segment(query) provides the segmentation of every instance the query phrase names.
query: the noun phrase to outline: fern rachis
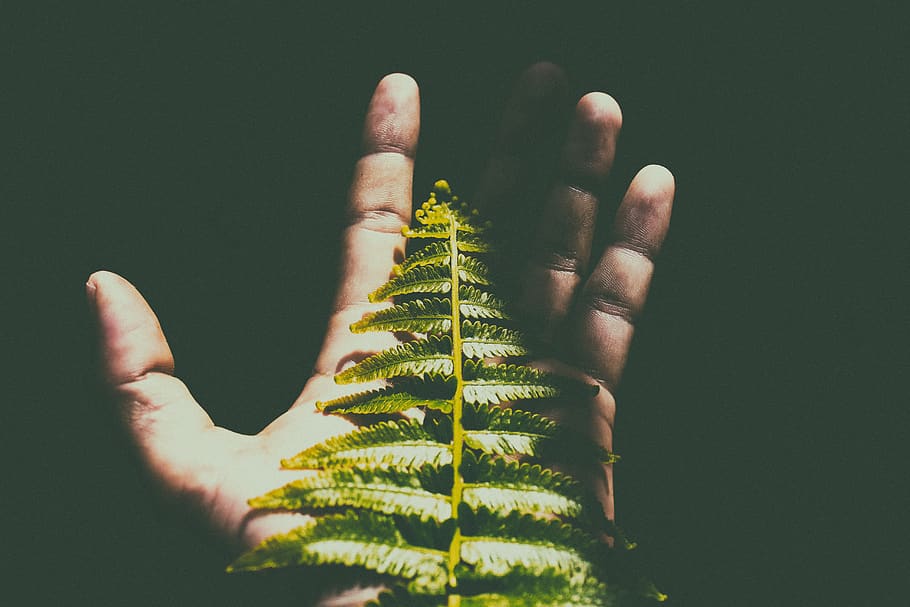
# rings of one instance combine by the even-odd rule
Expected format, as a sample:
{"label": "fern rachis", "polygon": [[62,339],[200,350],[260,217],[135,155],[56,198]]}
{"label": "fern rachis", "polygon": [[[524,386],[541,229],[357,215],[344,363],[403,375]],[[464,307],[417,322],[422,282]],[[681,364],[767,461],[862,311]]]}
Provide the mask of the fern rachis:
{"label": "fern rachis", "polygon": [[[379,605],[507,605],[612,605],[623,589],[623,567],[614,566],[621,548],[610,549],[596,538],[613,528],[599,505],[578,481],[539,464],[553,455],[612,464],[615,456],[536,413],[505,405],[522,400],[581,397],[593,389],[517,362],[488,363],[489,357],[522,357],[530,352],[525,338],[512,321],[506,302],[494,293],[490,270],[479,256],[492,250],[482,225],[441,181],[416,214],[417,226],[403,229],[403,235],[425,245],[396,265],[390,280],[370,294],[371,302],[397,298],[393,306],[368,314],[351,326],[352,332],[396,331],[413,333],[415,338],[368,357],[336,375],[337,384],[386,380],[386,387],[355,393],[316,405],[326,414],[396,414],[416,408],[423,410],[423,420],[386,419],[328,440],[280,462],[288,469],[316,469],[320,472],[250,500],[252,508],[331,512],[288,534],[273,537],[238,559],[230,570],[250,570],[297,565],[343,564],[360,566],[389,577],[393,592],[379,599]],[[644,594],[663,597],[647,584]]]}

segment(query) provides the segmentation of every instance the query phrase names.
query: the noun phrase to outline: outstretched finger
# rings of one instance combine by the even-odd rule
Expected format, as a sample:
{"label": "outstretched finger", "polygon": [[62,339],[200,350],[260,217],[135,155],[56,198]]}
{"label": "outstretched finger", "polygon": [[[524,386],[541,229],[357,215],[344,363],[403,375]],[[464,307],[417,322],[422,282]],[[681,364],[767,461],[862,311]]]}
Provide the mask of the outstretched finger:
{"label": "outstretched finger", "polygon": [[347,207],[348,224],[343,233],[341,276],[334,310],[367,302],[367,295],[389,278],[392,267],[403,255],[405,243],[400,227],[410,223],[413,169],[419,130],[419,95],[416,82],[405,74],[391,74],[382,79],[375,90],[367,112],[363,134],[363,154],[356,164]]}
{"label": "outstretched finger", "polygon": [[[368,295],[388,280],[394,264],[403,258],[406,243],[400,228],[410,223],[413,169],[419,130],[419,92],[415,81],[405,74],[391,74],[382,79],[375,90],[367,112],[363,133],[363,154],[356,164],[347,207],[348,224],[343,233],[340,281],[323,346],[315,366],[316,375],[332,376],[352,353],[349,326],[373,306],[368,302]],[[389,346],[374,339],[362,339],[357,348],[365,350]],[[305,399],[306,391],[298,400]]]}
{"label": "outstretched finger", "polygon": [[634,178],[617,212],[612,243],[607,247],[583,288],[573,313],[571,337],[571,349],[579,366],[609,390],[615,388],[620,379],[628,353],[636,318],[643,309],[654,268],[654,260],[668,231],[675,186],[673,175],[662,166],[652,165],[642,169]]}
{"label": "outstretched finger", "polygon": [[524,275],[522,303],[523,311],[532,325],[538,328],[541,337],[548,341],[558,332],[568,312],[577,288],[587,272],[600,195],[614,160],[617,139],[622,123],[621,111],[615,100],[606,93],[588,93],[579,100],[562,156],[559,177],[552,189],[537,220],[536,236]]}
{"label": "outstretched finger", "polygon": [[87,297],[96,314],[103,379],[111,391],[127,432],[137,447],[141,460],[147,465],[153,476],[169,488],[185,489],[200,459],[195,450],[202,442],[198,440],[213,424],[210,418],[191,396],[185,384],[173,376],[174,360],[155,314],[134,286],[116,274],[100,271],[91,275],[86,284]]}
{"label": "outstretched finger", "polygon": [[534,182],[544,167],[550,166],[557,156],[560,136],[569,113],[566,76],[561,68],[549,62],[540,62],[529,67],[520,77],[504,112],[500,129],[474,204],[485,216],[498,224],[499,220],[506,217],[512,220],[530,215],[529,197],[534,190]]}

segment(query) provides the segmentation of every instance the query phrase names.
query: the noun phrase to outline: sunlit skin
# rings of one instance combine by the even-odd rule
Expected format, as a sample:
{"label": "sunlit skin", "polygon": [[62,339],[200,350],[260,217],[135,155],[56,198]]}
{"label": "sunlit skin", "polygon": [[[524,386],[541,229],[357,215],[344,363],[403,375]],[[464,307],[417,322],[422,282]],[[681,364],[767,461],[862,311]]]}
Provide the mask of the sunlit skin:
{"label": "sunlit skin", "polygon": [[[90,276],[85,289],[97,317],[102,374],[147,473],[169,499],[224,540],[235,556],[273,534],[285,532],[307,521],[303,513],[253,513],[246,501],[305,475],[306,471],[281,470],[279,460],[355,427],[345,418],[319,413],[313,404],[366,388],[364,384],[337,386],[332,376],[356,359],[399,343],[390,332],[350,333],[349,326],[367,313],[389,304],[370,304],[366,296],[389,278],[393,265],[403,257],[405,242],[400,226],[411,223],[412,179],[420,119],[418,86],[408,75],[392,74],[380,80],[368,107],[363,134],[363,154],[356,164],[349,193],[339,284],[322,346],[312,373],[289,409],[256,435],[242,435],[216,425],[174,373],[174,360],[156,316],[134,286],[116,274],[100,270]],[[675,180],[665,168],[651,164],[637,173],[616,211],[607,248],[591,258],[593,236],[600,192],[612,165],[622,118],[617,101],[601,92],[586,94],[577,102],[560,150],[555,151],[557,179],[537,195],[542,207],[529,212],[526,188],[547,150],[534,149],[552,140],[536,134],[561,128],[559,101],[565,96],[565,78],[558,67],[543,62],[526,70],[517,85],[479,192],[474,198],[481,211],[494,219],[513,211],[538,223],[529,239],[534,254],[520,251],[507,263],[521,279],[517,305],[533,322],[535,331],[552,342],[563,358],[548,364],[602,386],[580,421],[606,449],[611,449],[615,404],[613,393],[621,377],[637,317],[644,304],[653,271],[653,261],[668,230]],[[612,471],[608,465],[591,481],[607,515],[614,513]],[[376,591],[353,591],[325,605],[359,605]]]}

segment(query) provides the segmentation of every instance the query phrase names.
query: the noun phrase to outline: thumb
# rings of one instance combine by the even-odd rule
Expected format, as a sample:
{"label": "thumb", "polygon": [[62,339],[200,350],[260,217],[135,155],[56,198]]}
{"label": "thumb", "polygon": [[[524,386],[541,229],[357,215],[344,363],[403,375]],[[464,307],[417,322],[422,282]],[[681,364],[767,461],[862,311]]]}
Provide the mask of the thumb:
{"label": "thumb", "polygon": [[157,318],[139,292],[126,280],[112,272],[100,271],[91,275],[86,284],[86,293],[96,315],[102,374],[127,431],[136,446],[141,459],[156,479],[163,483],[166,490],[179,491],[189,490],[196,470],[205,457],[198,451],[208,442],[199,440],[205,432],[213,427],[212,421],[191,395],[183,382],[173,376],[174,360]]}

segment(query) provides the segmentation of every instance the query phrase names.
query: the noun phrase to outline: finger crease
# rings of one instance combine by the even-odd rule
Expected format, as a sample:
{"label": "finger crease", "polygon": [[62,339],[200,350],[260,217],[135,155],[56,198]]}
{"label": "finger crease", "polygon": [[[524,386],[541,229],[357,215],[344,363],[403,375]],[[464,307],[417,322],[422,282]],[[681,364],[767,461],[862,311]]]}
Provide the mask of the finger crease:
{"label": "finger crease", "polygon": [[581,261],[578,255],[575,251],[563,250],[551,250],[539,253],[536,257],[535,262],[544,268],[555,272],[581,275],[583,270]]}
{"label": "finger crease", "polygon": [[355,300],[343,301],[337,304],[331,311],[332,316],[342,315],[354,310],[363,308],[365,311],[374,311],[380,308],[381,304],[379,303],[369,302],[366,298]]}
{"label": "finger crease", "polygon": [[597,191],[599,188],[598,180],[596,177],[585,175],[580,172],[576,172],[566,171],[563,177],[562,182],[566,188],[583,196],[591,197],[596,200],[598,199]]}
{"label": "finger crease", "polygon": [[613,244],[617,248],[622,249],[641,256],[653,263],[656,255],[656,250],[645,241],[642,239],[637,239],[627,237]]}
{"label": "finger crease", "polygon": [[382,154],[393,154],[402,156],[413,161],[414,157],[413,148],[405,143],[397,141],[386,141],[384,142],[377,142],[372,144],[366,149],[361,159],[371,156]]}
{"label": "finger crease", "polygon": [[636,316],[635,312],[630,304],[618,298],[613,298],[603,295],[587,295],[584,299],[588,307],[593,311],[618,318],[632,325]]}
{"label": "finger crease", "polygon": [[144,381],[156,375],[172,376],[174,371],[173,365],[161,363],[148,367],[139,372],[129,373],[111,384],[112,389],[122,389]]}
{"label": "finger crease", "polygon": [[397,209],[385,208],[376,208],[378,209],[353,211],[348,216],[349,226],[355,229],[361,229],[373,232],[385,234],[395,234],[400,235],[402,226],[409,224],[409,218]]}
{"label": "finger crease", "polygon": [[584,196],[596,198],[596,194],[594,193],[592,188],[578,184],[574,183],[566,183],[566,187],[570,190],[575,192]]}

